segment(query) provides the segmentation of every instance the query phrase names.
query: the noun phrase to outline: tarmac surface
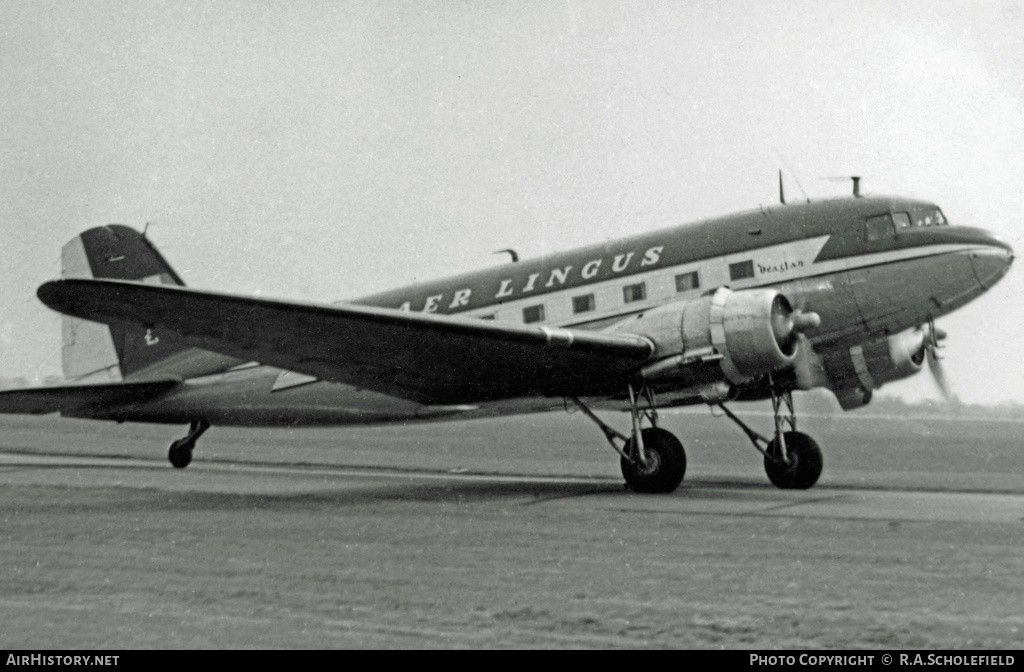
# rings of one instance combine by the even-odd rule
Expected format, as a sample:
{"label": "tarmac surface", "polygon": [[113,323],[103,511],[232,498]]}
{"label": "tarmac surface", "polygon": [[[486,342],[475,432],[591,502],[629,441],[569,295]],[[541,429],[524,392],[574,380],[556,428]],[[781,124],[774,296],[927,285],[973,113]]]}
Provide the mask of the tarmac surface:
{"label": "tarmac surface", "polygon": [[[938,648],[1010,649],[1024,646],[1024,482],[1023,423],[948,419],[887,419],[864,414],[801,418],[801,427],[823,444],[826,468],[818,487],[797,493],[769,486],[758,456],[733,424],[702,411],[663,415],[663,425],[682,439],[690,461],[685,484],[672,495],[640,495],[624,490],[615,455],[587,419],[558,413],[487,421],[390,427],[281,430],[214,428],[203,437],[190,468],[176,471],[166,461],[166,448],[185,428],[101,423],[54,418],[0,416],[0,648],[173,648],[419,647]],[[733,408],[767,434],[770,417]],[[626,416],[606,415],[621,425]]]}

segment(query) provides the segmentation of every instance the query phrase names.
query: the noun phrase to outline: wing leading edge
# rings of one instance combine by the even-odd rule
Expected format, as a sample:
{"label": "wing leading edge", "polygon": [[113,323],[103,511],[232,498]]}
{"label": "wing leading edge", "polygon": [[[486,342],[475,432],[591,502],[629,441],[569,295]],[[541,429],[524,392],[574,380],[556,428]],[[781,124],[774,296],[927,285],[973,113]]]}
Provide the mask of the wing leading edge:
{"label": "wing leading edge", "polygon": [[0,413],[23,414],[44,414],[58,412],[68,415],[89,415],[90,408],[108,410],[113,407],[128,406],[150,400],[180,385],[180,380],[160,380],[156,381],[71,385],[7,390],[0,392]]}
{"label": "wing leading edge", "polygon": [[638,336],[495,323],[476,319],[413,313],[369,306],[315,304],[240,296],[178,287],[105,280],[68,279],[44,283],[36,293],[47,306],[62,313],[108,324],[134,324],[146,327],[151,340],[164,331],[174,333],[196,347],[311,375],[326,381],[345,383],[430,404],[468,403],[531,395],[568,396],[619,392],[636,369],[654,354],[654,344]]}

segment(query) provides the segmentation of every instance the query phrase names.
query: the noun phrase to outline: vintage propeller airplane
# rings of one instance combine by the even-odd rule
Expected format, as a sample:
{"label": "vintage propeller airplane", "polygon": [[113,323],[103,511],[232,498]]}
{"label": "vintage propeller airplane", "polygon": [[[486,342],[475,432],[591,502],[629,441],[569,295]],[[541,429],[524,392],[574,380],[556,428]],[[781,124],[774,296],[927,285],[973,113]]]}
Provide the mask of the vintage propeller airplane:
{"label": "vintage propeller airplane", "polygon": [[[720,406],[761,451],[769,480],[780,488],[810,488],[822,473],[822,453],[815,440],[797,430],[791,392],[820,387],[832,390],[844,410],[868,404],[873,389],[918,372],[944,336],[933,321],[984,293],[1008,271],[1014,257],[1010,245],[984,230],[952,225],[934,203],[896,197],[860,197],[757,209],[383,293],[352,302],[327,305],[233,295],[187,288],[146,236],[119,224],[90,229],[63,247],[63,278],[42,284],[37,293],[42,302],[63,315],[63,366],[68,385],[0,392],[0,413],[49,413],[122,422],[191,423],[188,435],[172,444],[168,455],[175,468],[189,465],[198,438],[212,425],[335,425],[466,419],[577,406],[599,426],[620,456],[625,481],[637,492],[672,492],[683,480],[687,461],[680,441],[658,425],[657,409],[699,403]],[[775,429],[770,440],[753,430],[725,406],[726,401],[772,399]],[[628,432],[617,431],[598,418],[593,409],[627,410],[631,420]]]}

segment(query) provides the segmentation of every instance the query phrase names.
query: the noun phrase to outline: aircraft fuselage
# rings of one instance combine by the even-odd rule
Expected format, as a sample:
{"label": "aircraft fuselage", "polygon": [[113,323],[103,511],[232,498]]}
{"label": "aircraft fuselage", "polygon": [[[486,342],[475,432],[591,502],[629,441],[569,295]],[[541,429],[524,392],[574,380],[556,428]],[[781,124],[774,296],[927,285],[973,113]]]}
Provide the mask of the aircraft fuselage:
{"label": "aircraft fuselage", "polygon": [[[820,326],[805,333],[816,352],[837,352],[910,329],[944,315],[981,295],[1005,274],[1013,258],[1011,247],[991,234],[976,228],[949,225],[936,205],[924,201],[882,197],[864,197],[757,209],[381,293],[353,303],[403,310],[577,329],[604,329],[659,306],[691,300],[725,285],[736,291],[759,288],[777,288],[793,305],[821,316]],[[305,376],[193,349],[189,355],[186,379],[179,389],[158,400],[89,417],[175,423],[199,416],[220,425],[323,425],[488,416],[561,407],[562,399],[529,398],[466,406],[431,406],[342,384],[320,382]],[[166,362],[125,376],[125,380],[159,379],[171,366]],[[672,403],[699,403],[701,397],[683,394]]]}

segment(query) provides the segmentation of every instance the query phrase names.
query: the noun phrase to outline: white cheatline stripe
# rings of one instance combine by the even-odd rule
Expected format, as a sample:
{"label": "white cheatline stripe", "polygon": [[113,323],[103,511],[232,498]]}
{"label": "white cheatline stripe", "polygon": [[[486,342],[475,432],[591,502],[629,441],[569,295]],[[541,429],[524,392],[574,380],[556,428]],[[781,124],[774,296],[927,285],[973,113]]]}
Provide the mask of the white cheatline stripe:
{"label": "white cheatline stripe", "polygon": [[538,328],[545,334],[548,345],[560,345],[566,347],[570,347],[574,340],[574,336],[572,332],[565,329],[554,327],[542,326]]}
{"label": "white cheatline stripe", "polygon": [[976,244],[939,244],[868,254],[816,263],[807,270],[814,271],[807,275],[815,275],[846,270],[852,270],[912,259],[975,251],[986,247]]}
{"label": "white cheatline stripe", "polygon": [[[673,300],[693,299],[708,287],[729,284],[734,291],[786,284],[810,278],[918,258],[976,251],[987,251],[989,247],[979,243],[944,243],[852,256],[813,262],[831,235],[822,235],[767,247],[742,251],[673,266],[659,267],[646,272],[616,278],[537,296],[521,296],[459,314],[470,317],[502,312],[515,317],[523,307],[542,302],[550,314],[549,322],[567,322],[580,319],[584,314],[572,314],[566,296],[585,292],[598,294],[609,289],[617,290],[626,283],[634,284],[642,282],[659,285],[660,291],[655,292],[652,286],[648,300],[625,304],[617,303],[608,309],[586,313],[588,322],[611,320],[647,310]],[[752,278],[730,282],[723,274],[730,263],[748,259],[754,261],[756,266],[777,265],[789,261],[789,268],[778,273],[757,274]],[[700,271],[703,287],[686,292],[676,292],[671,279],[676,275],[695,270]],[[520,321],[506,318],[510,322]]]}

